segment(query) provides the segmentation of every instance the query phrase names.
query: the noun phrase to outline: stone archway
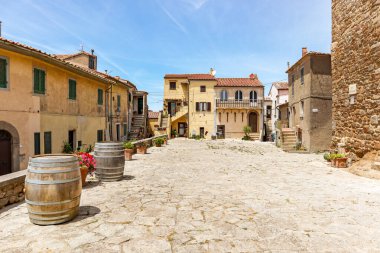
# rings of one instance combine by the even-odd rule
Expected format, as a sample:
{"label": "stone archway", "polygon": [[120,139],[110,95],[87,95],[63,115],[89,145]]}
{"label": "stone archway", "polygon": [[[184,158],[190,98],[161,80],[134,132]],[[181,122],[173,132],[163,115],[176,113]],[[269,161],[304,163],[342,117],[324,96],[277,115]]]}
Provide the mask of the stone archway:
{"label": "stone archway", "polygon": [[[4,142],[4,147],[8,144],[6,143],[7,139],[9,139],[11,162],[10,160],[11,166],[11,172],[15,172],[20,170],[20,141],[18,132],[16,128],[12,125],[4,121],[0,121],[0,130],[2,133],[3,138],[5,143]],[[7,150],[0,150],[0,152],[4,152],[3,156],[5,157],[9,154],[6,154]]]}

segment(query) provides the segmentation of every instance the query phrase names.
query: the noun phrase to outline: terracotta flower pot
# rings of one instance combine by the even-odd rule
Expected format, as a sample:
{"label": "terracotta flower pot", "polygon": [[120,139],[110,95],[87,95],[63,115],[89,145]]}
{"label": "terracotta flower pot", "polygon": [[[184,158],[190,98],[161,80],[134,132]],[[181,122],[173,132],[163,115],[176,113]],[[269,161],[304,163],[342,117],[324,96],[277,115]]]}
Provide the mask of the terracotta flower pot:
{"label": "terracotta flower pot", "polygon": [[347,157],[342,157],[344,158],[337,158],[335,159],[336,163],[335,164],[337,168],[346,168],[347,166]]}
{"label": "terracotta flower pot", "polygon": [[131,159],[132,161],[132,156],[134,152],[134,149],[124,149],[125,159],[126,160],[130,161]]}
{"label": "terracotta flower pot", "polygon": [[331,159],[331,166],[334,167],[335,167],[335,159]]}
{"label": "terracotta flower pot", "polygon": [[166,146],[167,144],[167,140],[165,138],[164,143]]}
{"label": "terracotta flower pot", "polygon": [[155,145],[156,147],[160,147],[163,146],[159,143],[156,143]]}
{"label": "terracotta flower pot", "polygon": [[81,174],[82,188],[85,185],[86,181],[86,179],[88,172],[89,171],[87,166],[81,166],[80,169]]}
{"label": "terracotta flower pot", "polygon": [[146,154],[147,152],[147,147],[145,146],[140,146],[138,147],[137,148],[137,154]]}

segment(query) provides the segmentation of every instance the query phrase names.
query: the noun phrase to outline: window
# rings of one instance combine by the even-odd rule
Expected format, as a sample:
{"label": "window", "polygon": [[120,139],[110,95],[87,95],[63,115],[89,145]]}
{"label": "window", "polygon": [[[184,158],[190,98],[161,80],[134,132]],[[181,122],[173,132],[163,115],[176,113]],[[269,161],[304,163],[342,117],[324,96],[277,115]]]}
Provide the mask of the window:
{"label": "window", "polygon": [[40,133],[38,132],[39,133],[34,133],[34,155],[39,155],[41,153],[40,144]]}
{"label": "window", "polygon": [[227,111],[226,118],[227,123],[229,118],[229,113]]}
{"label": "window", "polygon": [[200,92],[206,92],[206,86],[200,86]]}
{"label": "window", "polygon": [[302,119],[304,116],[304,101],[301,101],[300,104],[300,118]]}
{"label": "window", "polygon": [[222,115],[219,111],[219,121],[221,124],[222,116]]}
{"label": "window", "polygon": [[244,122],[244,113],[242,111],[241,115],[242,117],[242,122]]}
{"label": "window", "polygon": [[170,90],[176,90],[176,82],[170,82]]}
{"label": "window", "polygon": [[95,57],[93,56],[89,56],[89,68],[92,69],[96,69],[95,64],[96,66],[95,61]]}
{"label": "window", "polygon": [[196,102],[196,111],[211,111],[211,102]]}
{"label": "window", "polygon": [[44,70],[34,68],[34,93],[41,94],[45,94],[45,77],[46,75]]}
{"label": "window", "polygon": [[71,79],[69,79],[69,99],[74,100],[76,100],[76,81]]}
{"label": "window", "polygon": [[128,93],[128,99],[130,103],[132,100],[132,94],[130,93]]}
{"label": "window", "polygon": [[103,90],[102,89],[98,89],[98,105],[103,105]]}
{"label": "window", "polygon": [[0,88],[7,88],[8,84],[7,71],[7,59],[4,58],[0,58]]}
{"label": "window", "polygon": [[103,130],[97,130],[97,142],[102,142],[103,140]]}
{"label": "window", "polygon": [[242,91],[238,90],[235,92],[235,100],[238,101],[242,101]]}
{"label": "window", "polygon": [[124,123],[123,126],[123,136],[126,136],[127,134],[127,123]]}
{"label": "window", "polygon": [[44,132],[44,154],[51,154],[52,152],[52,136],[51,132]]}
{"label": "window", "polygon": [[200,127],[200,137],[203,138],[204,138],[204,132],[205,134],[204,130],[204,127]]}
{"label": "window", "polygon": [[234,122],[236,122],[236,111],[234,114]]}
{"label": "window", "polygon": [[221,101],[227,101],[228,99],[228,94],[226,90],[222,90],[220,96]]}
{"label": "window", "polygon": [[300,73],[301,85],[305,84],[304,83],[304,67],[302,67],[300,71]]}
{"label": "window", "polygon": [[121,96],[119,95],[117,95],[117,107],[120,112],[121,104]]}
{"label": "window", "polygon": [[250,94],[250,102],[256,102],[257,100],[257,92],[255,91],[251,91]]}
{"label": "window", "polygon": [[291,82],[292,88],[292,94],[294,97],[294,87],[295,77],[293,73],[292,78],[292,84]]}

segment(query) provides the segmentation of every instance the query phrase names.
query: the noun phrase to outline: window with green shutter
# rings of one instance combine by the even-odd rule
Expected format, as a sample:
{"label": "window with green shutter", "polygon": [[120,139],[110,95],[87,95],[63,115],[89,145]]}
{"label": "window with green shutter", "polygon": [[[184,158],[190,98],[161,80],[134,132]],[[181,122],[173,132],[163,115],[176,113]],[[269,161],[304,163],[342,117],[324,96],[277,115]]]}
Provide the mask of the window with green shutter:
{"label": "window with green shutter", "polygon": [[35,155],[39,155],[40,153],[40,133],[38,132],[36,133],[34,133],[34,153]]}
{"label": "window with green shutter", "polygon": [[51,154],[52,152],[52,136],[51,132],[44,132],[44,154]]}
{"label": "window with green shutter", "polygon": [[34,68],[34,93],[41,94],[45,94],[45,77],[46,75],[44,70]]}
{"label": "window with green shutter", "polygon": [[97,142],[102,142],[103,140],[103,130],[97,130]]}
{"label": "window with green shutter", "polygon": [[98,105],[103,105],[103,90],[102,89],[98,89]]}
{"label": "window with green shutter", "polygon": [[4,58],[0,58],[0,88],[7,88],[7,60]]}
{"label": "window with green shutter", "polygon": [[126,136],[127,134],[127,125],[128,124],[124,123],[123,134],[123,136]]}
{"label": "window with green shutter", "polygon": [[117,106],[120,110],[121,104],[121,96],[119,95],[117,95]]}
{"label": "window with green shutter", "polygon": [[74,100],[76,100],[76,81],[71,79],[69,79],[69,99]]}

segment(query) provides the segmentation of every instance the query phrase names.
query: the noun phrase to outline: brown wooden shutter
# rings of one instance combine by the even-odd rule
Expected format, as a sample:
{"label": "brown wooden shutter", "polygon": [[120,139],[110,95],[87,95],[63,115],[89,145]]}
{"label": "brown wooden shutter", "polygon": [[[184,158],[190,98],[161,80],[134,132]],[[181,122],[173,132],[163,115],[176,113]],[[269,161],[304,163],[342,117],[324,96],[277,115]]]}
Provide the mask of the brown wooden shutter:
{"label": "brown wooden shutter", "polygon": [[199,111],[199,102],[196,102],[196,111]]}
{"label": "brown wooden shutter", "polygon": [[207,107],[208,111],[211,111],[211,102],[207,102]]}

